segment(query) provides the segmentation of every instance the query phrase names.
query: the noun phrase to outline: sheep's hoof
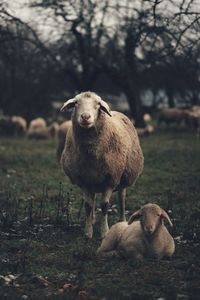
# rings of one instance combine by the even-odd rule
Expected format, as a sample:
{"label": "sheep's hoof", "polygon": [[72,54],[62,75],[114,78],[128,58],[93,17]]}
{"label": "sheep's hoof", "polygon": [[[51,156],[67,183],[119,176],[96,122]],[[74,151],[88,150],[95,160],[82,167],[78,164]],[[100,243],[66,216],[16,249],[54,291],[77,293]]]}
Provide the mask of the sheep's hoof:
{"label": "sheep's hoof", "polygon": [[91,229],[92,230],[85,231],[85,236],[86,240],[91,240],[93,236],[93,230]]}
{"label": "sheep's hoof", "polygon": [[91,240],[93,236],[93,232],[85,232],[85,236],[86,240]]}

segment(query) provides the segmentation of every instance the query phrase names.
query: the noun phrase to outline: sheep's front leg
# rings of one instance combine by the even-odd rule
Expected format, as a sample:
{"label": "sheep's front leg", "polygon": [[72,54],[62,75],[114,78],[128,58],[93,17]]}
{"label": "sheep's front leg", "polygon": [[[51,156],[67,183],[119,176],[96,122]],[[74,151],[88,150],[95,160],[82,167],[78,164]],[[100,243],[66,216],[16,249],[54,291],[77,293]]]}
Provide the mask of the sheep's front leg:
{"label": "sheep's front leg", "polygon": [[125,203],[126,193],[126,189],[124,188],[122,189],[120,189],[118,194],[119,200],[119,205],[120,217],[119,221],[126,221],[125,212]]}
{"label": "sheep's front leg", "polygon": [[85,225],[85,234],[86,238],[91,239],[93,235],[93,225],[95,222],[95,194],[91,194],[93,195],[87,195],[89,199],[88,201],[88,198],[85,202],[86,222]]}
{"label": "sheep's front leg", "polygon": [[103,197],[102,201],[103,201],[101,205],[102,214],[101,221],[101,238],[103,239],[106,235],[109,230],[108,223],[108,213],[109,201],[112,194],[112,188],[108,188],[103,194],[102,197]]}

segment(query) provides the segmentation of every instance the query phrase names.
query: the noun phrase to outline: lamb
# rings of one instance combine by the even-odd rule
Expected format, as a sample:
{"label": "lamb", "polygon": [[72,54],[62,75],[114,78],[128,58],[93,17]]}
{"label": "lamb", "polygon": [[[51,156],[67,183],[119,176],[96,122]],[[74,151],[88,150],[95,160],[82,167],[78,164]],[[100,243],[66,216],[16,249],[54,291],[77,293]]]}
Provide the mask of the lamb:
{"label": "lamb", "polygon": [[98,95],[92,92],[84,92],[71,99],[66,101],[61,109],[63,111],[70,108],[74,108],[72,116],[72,124],[67,133],[67,137],[64,150],[62,151],[61,164],[66,174],[70,179],[72,183],[77,185],[83,190],[87,197],[85,204],[86,217],[85,234],[86,238],[92,238],[93,234],[93,225],[95,221],[95,197],[97,193],[102,193],[102,201],[101,208],[102,212],[101,221],[101,237],[103,238],[109,230],[107,216],[109,202],[113,191],[118,191],[119,195],[120,215],[120,220],[125,220],[125,203],[126,187],[134,183],[143,170],[143,156],[136,130],[131,122],[126,116],[121,113],[113,111],[111,112],[107,103],[101,99]]}
{"label": "lamb", "polygon": [[112,253],[112,251],[121,257],[128,258],[132,258],[136,260],[142,260],[147,257],[152,258],[162,259],[164,257],[171,257],[175,250],[175,245],[174,240],[168,231],[163,222],[165,219],[172,227],[172,223],[167,213],[161,208],[155,204],[149,203],[145,205],[131,216],[128,222],[121,222],[113,225],[101,244],[97,251],[97,255],[104,255],[107,253]]}
{"label": "lamb", "polygon": [[57,132],[57,136],[58,144],[56,153],[57,159],[58,162],[60,163],[61,156],[65,145],[65,143],[67,132],[72,123],[71,124],[71,120],[70,120],[63,122],[59,127]]}
{"label": "lamb", "polygon": [[47,139],[49,136],[49,134],[46,121],[42,118],[36,118],[30,122],[29,127],[27,133],[27,137],[30,139]]}

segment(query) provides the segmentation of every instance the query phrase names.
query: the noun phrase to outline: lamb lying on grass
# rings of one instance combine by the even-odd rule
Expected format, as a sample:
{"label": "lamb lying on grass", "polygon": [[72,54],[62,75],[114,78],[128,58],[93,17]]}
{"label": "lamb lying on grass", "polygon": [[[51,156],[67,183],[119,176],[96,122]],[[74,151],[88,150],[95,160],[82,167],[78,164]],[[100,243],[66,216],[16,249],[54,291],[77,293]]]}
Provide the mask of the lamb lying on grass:
{"label": "lamb lying on grass", "polygon": [[146,257],[160,259],[164,257],[171,257],[173,254],[175,249],[175,245],[174,241],[172,237],[165,226],[163,220],[167,221],[172,227],[172,223],[167,213],[161,208],[158,205],[149,203],[145,205],[139,210],[134,213],[130,218],[128,222],[120,222],[112,226],[110,230],[106,236],[103,240],[100,246],[97,251],[97,255],[102,255],[111,251],[115,251],[115,253],[122,257],[130,257],[136,260],[142,260]]}

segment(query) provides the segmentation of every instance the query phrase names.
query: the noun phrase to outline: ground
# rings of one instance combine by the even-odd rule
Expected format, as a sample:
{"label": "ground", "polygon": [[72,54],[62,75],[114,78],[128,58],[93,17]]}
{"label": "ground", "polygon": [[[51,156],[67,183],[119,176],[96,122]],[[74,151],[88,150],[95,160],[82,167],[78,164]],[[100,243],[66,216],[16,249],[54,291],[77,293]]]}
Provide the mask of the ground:
{"label": "ground", "polygon": [[[97,258],[94,253],[100,243],[98,225],[100,213],[97,207],[97,222],[93,241],[86,241],[83,235],[84,217],[84,212],[81,208],[82,200],[82,193],[76,186],[72,186],[61,170],[55,158],[55,141],[29,141],[24,138],[0,138],[0,201],[1,205],[0,220],[0,236],[1,240],[0,255],[0,299],[116,299],[161,299],[199,299],[200,291],[200,246],[200,142],[193,133],[173,130],[167,131],[163,130],[141,140],[145,161],[144,171],[134,187],[128,188],[127,199],[127,212],[138,209],[142,205],[148,202],[157,203],[168,212],[175,226],[170,231],[176,242],[176,250],[172,259],[159,261],[147,260],[142,263],[137,263],[131,260],[118,259],[114,257],[108,258]],[[116,222],[118,218],[117,195],[113,194],[112,205],[109,214],[109,221],[110,225]]]}

